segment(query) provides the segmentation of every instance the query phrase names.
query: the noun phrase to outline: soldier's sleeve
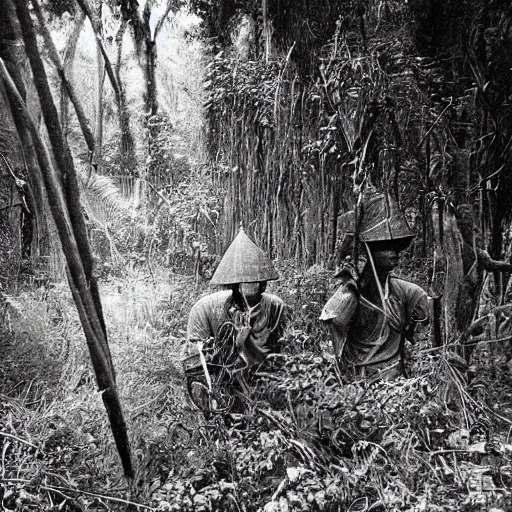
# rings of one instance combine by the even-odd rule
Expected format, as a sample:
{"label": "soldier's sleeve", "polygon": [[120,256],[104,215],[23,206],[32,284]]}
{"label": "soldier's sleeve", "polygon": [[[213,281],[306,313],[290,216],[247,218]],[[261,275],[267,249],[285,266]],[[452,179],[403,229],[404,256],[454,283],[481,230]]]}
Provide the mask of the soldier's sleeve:
{"label": "soldier's sleeve", "polygon": [[357,285],[354,280],[349,280],[341,285],[335,292],[327,302],[323,308],[320,317],[322,321],[335,324],[339,329],[347,329],[354,316],[359,302],[357,290]]}
{"label": "soldier's sleeve", "polygon": [[187,328],[187,337],[189,341],[206,340],[214,335],[208,315],[210,306],[205,297],[196,302],[189,313]]}
{"label": "soldier's sleeve", "polygon": [[411,283],[409,283],[408,298],[409,320],[405,330],[405,337],[412,342],[414,341],[414,332],[418,324],[426,324],[429,322],[430,312],[427,293],[419,286]]}
{"label": "soldier's sleeve", "polygon": [[418,323],[428,322],[430,314],[429,311],[428,295],[422,288],[418,287],[419,289],[415,298],[414,302],[414,306],[411,312],[411,316],[410,320],[413,322]]}
{"label": "soldier's sleeve", "polygon": [[271,330],[266,344],[270,352],[276,353],[281,351],[281,344],[280,340],[284,333],[285,328],[289,321],[291,312],[289,306],[280,300],[273,303],[271,309],[271,317],[269,322],[269,326]]}

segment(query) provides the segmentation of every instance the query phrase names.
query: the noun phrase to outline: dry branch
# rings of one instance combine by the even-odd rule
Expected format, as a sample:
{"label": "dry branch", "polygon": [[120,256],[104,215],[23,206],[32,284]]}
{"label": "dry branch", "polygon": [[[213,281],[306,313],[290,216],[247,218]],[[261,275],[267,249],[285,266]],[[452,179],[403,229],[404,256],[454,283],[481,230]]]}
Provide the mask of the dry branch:
{"label": "dry branch", "polygon": [[478,248],[477,252],[479,265],[485,270],[492,272],[512,272],[512,264],[508,262],[497,260],[492,259],[490,255],[484,250]]}
{"label": "dry branch", "polygon": [[16,436],[15,435],[0,431],[0,437],[4,437],[12,439],[27,445],[37,450],[41,449],[28,441],[25,440]]}

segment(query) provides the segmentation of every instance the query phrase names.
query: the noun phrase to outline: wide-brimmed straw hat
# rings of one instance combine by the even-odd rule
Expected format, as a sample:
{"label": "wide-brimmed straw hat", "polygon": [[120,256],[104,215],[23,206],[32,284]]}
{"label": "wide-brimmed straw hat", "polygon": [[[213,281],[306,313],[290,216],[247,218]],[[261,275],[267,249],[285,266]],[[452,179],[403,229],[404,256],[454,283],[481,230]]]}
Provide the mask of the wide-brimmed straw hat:
{"label": "wide-brimmed straw hat", "polygon": [[[379,193],[362,203],[358,223],[357,236],[359,241],[364,242],[374,242],[392,240],[407,239],[411,240],[415,236],[408,224],[403,213],[399,209],[398,205],[395,199],[388,194],[383,193]],[[352,234],[356,234],[356,222],[355,213],[353,210],[343,214],[338,217],[338,224],[341,232]]]}
{"label": "wide-brimmed straw hat", "polygon": [[221,285],[266,281],[278,279],[278,275],[266,254],[247,236],[241,227],[240,231],[228,248],[215,271],[211,281],[212,284]]}

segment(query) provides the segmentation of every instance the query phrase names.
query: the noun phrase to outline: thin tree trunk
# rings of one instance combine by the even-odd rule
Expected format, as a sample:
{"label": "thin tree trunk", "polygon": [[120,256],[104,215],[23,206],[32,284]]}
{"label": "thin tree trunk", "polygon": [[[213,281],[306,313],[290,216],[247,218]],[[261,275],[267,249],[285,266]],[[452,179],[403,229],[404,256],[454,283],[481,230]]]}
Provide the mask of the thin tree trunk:
{"label": "thin tree trunk", "polygon": [[[126,102],[126,96],[121,82],[120,71],[122,51],[122,41],[127,21],[123,18],[120,28],[116,36],[117,46],[117,54],[116,71],[113,69],[107,54],[101,42],[101,36],[96,32],[96,37],[104,60],[105,70],[115,94],[120,126],[121,135],[122,165],[132,171],[136,166],[136,160],[134,152],[134,143],[130,128],[130,118]],[[94,31],[98,24],[95,16],[86,0],[77,0],[82,10],[89,19]]]}
{"label": "thin tree trunk", "polygon": [[[73,68],[79,37],[83,27],[86,18],[85,13],[79,11],[76,16],[73,29],[67,41],[63,59],[63,66],[64,74],[72,84],[73,78]],[[63,133],[66,138],[68,134],[69,114],[68,116],[69,104],[69,100],[65,85],[61,84],[60,103],[60,117]]]}
{"label": "thin tree trunk", "polygon": [[[36,258],[40,251],[40,243],[47,231],[48,227],[45,221],[45,214],[46,194],[41,176],[36,171],[38,167],[37,160],[33,160],[31,151],[32,143],[29,133],[23,127],[18,110],[12,107],[12,94],[7,87],[6,92],[14,124],[19,136],[25,160],[26,173],[34,199],[32,209],[34,224],[33,229],[32,256]],[[14,21],[16,17],[14,6],[10,3],[3,6],[3,14],[0,18],[0,58],[4,60],[5,66],[14,83],[14,87],[22,98],[26,100],[26,90],[20,70],[20,59],[19,52],[21,37],[19,27]],[[8,121],[3,119],[4,124]]]}
{"label": "thin tree trunk", "polygon": [[[103,123],[104,111],[103,94],[105,74],[105,67],[102,55],[100,40],[97,37],[96,42],[97,77],[96,84],[96,125],[95,130],[96,144],[96,148],[93,160],[98,166],[101,161],[103,138]],[[102,3],[99,1],[95,17],[96,22],[95,33],[101,36],[102,34]]]}
{"label": "thin tree trunk", "polygon": [[268,65],[271,53],[271,28],[269,23],[268,12],[268,0],[262,0],[262,11],[263,27],[263,31],[265,54],[265,61]]}
{"label": "thin tree trunk", "polygon": [[158,109],[156,85],[156,42],[150,39],[146,41],[146,63],[147,69],[146,73],[147,93],[147,112],[152,116],[156,115]]}
{"label": "thin tree trunk", "polygon": [[[137,11],[132,8],[125,2],[121,2],[121,10],[124,20],[130,23],[133,31],[134,42],[139,62],[143,72],[146,89],[145,96],[146,110],[149,115],[155,115],[158,111],[158,104],[156,84],[156,65],[157,53],[156,38],[169,14],[173,5],[173,0],[167,0],[166,8],[163,15],[160,17],[155,26],[154,35],[151,34],[150,19],[154,1],[148,0],[145,5],[142,16],[138,15]],[[85,0],[78,0],[82,2]]]}
{"label": "thin tree trunk", "polygon": [[[0,135],[0,177],[11,177],[15,184],[18,194],[16,204],[20,207],[13,233],[19,233],[20,247],[21,251],[12,251],[12,263],[18,263],[24,259],[30,260],[34,264],[39,253],[40,225],[44,215],[42,189],[34,178],[30,161],[25,155],[25,141],[19,134],[18,138],[14,135],[18,130],[15,114],[11,108],[10,95],[6,90],[2,81],[0,81],[0,113],[3,129]],[[13,220],[7,214],[7,219],[0,216],[0,227],[5,220],[9,226]],[[9,210],[13,206],[12,195],[8,205],[0,209],[1,213],[5,213],[5,209]],[[12,194],[13,189],[10,183],[4,185]],[[7,191],[2,190],[2,195]],[[7,46],[6,51],[10,51]]]}
{"label": "thin tree trunk", "polygon": [[126,101],[126,96],[121,76],[122,55],[123,41],[127,23],[123,18],[116,36],[117,53],[115,70],[116,78],[119,88],[119,101],[118,105],[119,119],[119,125],[121,137],[121,155],[124,166],[130,170],[136,167],[136,161],[134,149],[134,142],[130,127],[130,117]]}
{"label": "thin tree trunk", "polygon": [[[28,8],[24,0],[16,0],[15,3],[27,54],[40,100],[44,119],[51,143],[56,164],[60,175],[51,167],[40,143],[36,142],[39,136],[32,124],[32,132],[51,205],[54,218],[61,238],[63,250],[67,260],[71,287],[88,344],[99,387],[103,391],[102,398],[108,413],[113,433],[126,476],[130,478],[134,476],[126,426],[117,392],[114,373],[96,279],[93,274],[93,262],[84,219],[80,206],[79,190],[71,154],[63,137],[43,64],[37,46],[37,42]],[[6,74],[5,66],[1,70]],[[23,108],[22,101],[18,108]]]}
{"label": "thin tree trunk", "polygon": [[49,51],[50,56],[55,66],[67,93],[75,109],[80,126],[89,150],[93,154],[95,146],[95,140],[91,130],[89,121],[86,116],[73,86],[64,73],[64,69],[50,33],[45,23],[44,18],[37,0],[31,0],[35,14],[38,20],[40,30],[46,45]]}
{"label": "thin tree trunk", "polygon": [[[98,44],[105,62],[105,70],[115,94],[117,104],[119,105],[119,87],[116,80],[114,72],[107,54],[105,49],[101,41],[101,38],[99,34],[95,33]],[[86,0],[76,0],[82,10],[86,15],[89,19],[93,30],[97,24],[96,18],[94,14],[88,4]]]}

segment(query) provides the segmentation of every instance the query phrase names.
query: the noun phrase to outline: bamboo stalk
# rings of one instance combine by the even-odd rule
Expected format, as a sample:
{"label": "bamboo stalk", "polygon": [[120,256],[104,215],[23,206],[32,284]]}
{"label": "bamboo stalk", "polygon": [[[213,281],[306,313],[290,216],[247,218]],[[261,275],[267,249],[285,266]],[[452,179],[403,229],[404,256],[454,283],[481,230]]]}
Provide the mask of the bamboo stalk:
{"label": "bamboo stalk", "polygon": [[90,123],[79,100],[74,87],[66,75],[65,71],[57,50],[55,46],[51,35],[47,27],[41,10],[37,0],[31,0],[32,6],[37,18],[40,30],[49,52],[50,57],[55,67],[65,89],[74,107],[80,127],[90,153],[94,153],[95,147],[95,139],[90,127]]}
{"label": "bamboo stalk", "polygon": [[28,126],[31,131],[50,202],[52,214],[57,227],[68,266],[70,286],[73,293],[88,345],[97,380],[108,415],[126,476],[131,479],[134,474],[132,464],[127,432],[115,384],[115,375],[107,339],[106,331],[97,284],[92,272],[93,262],[84,219],[80,207],[79,191],[72,158],[61,131],[57,113],[51,94],[46,74],[39,52],[30,14],[24,0],[15,0],[16,12],[21,27],[27,55],[31,66],[35,84],[59,173],[53,168],[46,155],[44,146],[23,102],[16,90],[2,61],[1,69],[4,80],[8,85],[17,103],[17,108],[22,111]]}
{"label": "bamboo stalk", "polygon": [[[99,388],[107,391],[103,393],[102,397],[108,412],[120,452],[125,451],[121,455],[125,469],[125,474],[130,478],[133,474],[125,426],[115,388],[115,378],[108,348],[102,342],[97,333],[101,328],[94,305],[76,241],[73,235],[73,228],[67,212],[67,206],[62,191],[62,186],[48,159],[44,146],[37,129],[33,123],[26,107],[2,60],[0,58],[0,74],[11,93],[17,110],[23,117],[24,122],[30,131],[48,195],[52,213],[62,244],[63,249],[70,271],[73,271],[73,277],[69,281],[80,317],[88,345],[96,375]],[[80,290],[81,294],[76,291]]]}

